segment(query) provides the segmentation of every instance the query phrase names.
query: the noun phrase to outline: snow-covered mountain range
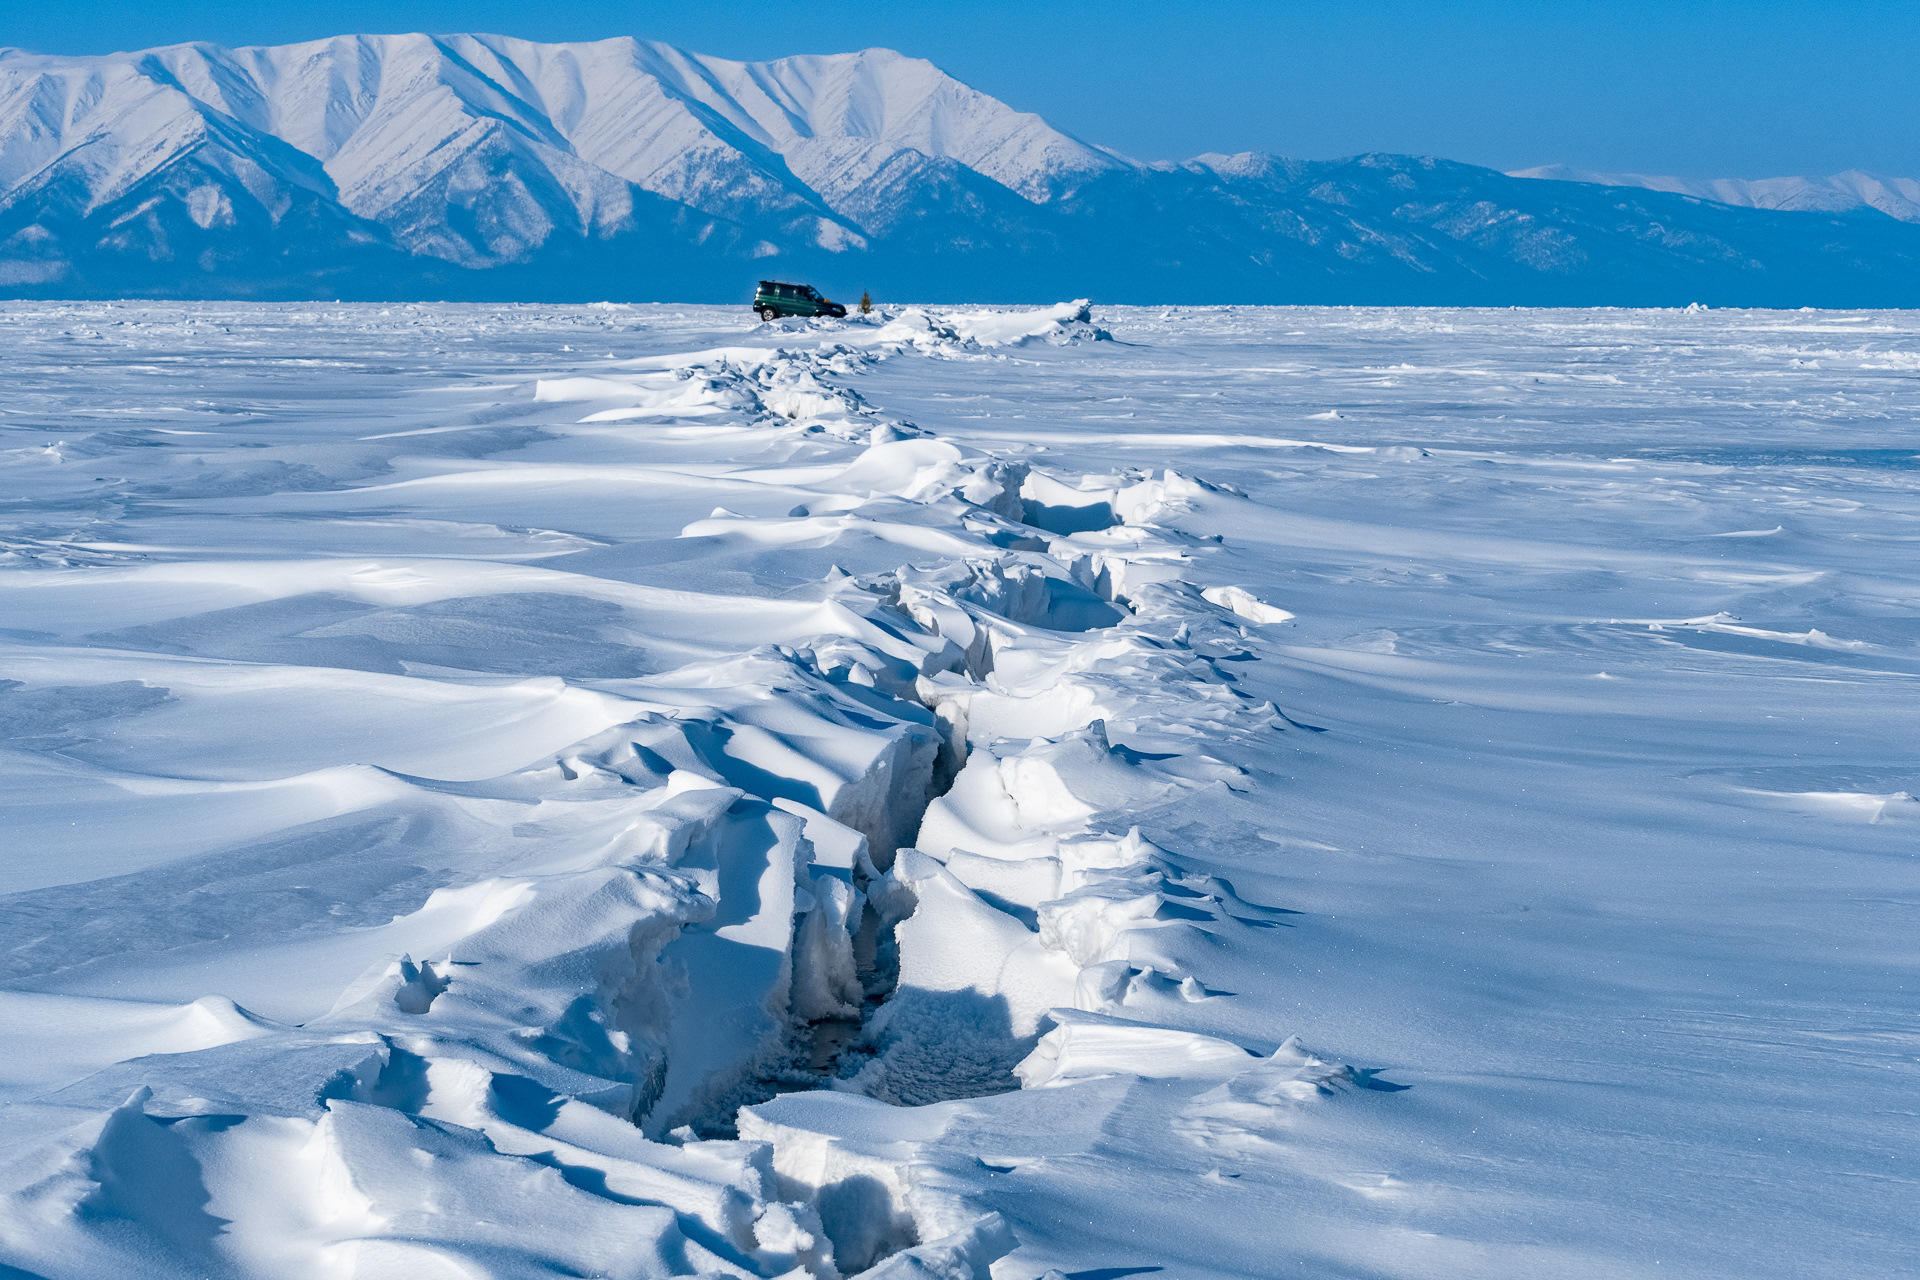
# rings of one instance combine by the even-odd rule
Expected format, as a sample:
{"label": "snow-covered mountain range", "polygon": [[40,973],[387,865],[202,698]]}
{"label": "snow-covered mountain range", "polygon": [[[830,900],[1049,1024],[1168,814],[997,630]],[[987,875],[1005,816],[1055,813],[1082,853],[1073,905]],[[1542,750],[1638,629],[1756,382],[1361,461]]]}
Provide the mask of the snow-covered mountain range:
{"label": "snow-covered mountain range", "polygon": [[1920,180],[1880,176],[1856,170],[1819,178],[1789,176],[1753,180],[1737,179],[1699,179],[1660,175],[1606,173],[1582,170],[1558,164],[1513,171],[1508,176],[1638,188],[1675,193],[1726,204],[1762,209],[1835,213],[1877,212],[1904,222],[1920,223]]}
{"label": "snow-covered mountain range", "polygon": [[937,299],[1097,296],[1117,301],[1844,305],[1920,305],[1920,226],[1731,206],[1759,202],[1576,181],[1545,183],[1436,159],[1374,155],[1311,164],[1252,153],[1146,165],[1074,137],[952,79],[930,63],[883,50],[742,64],[635,39],[548,45],[492,35],[351,36],[274,48],[225,49],[201,43],[82,59],[0,50],[0,294],[11,296],[161,296],[740,299],[758,275],[803,276],[837,292]]}

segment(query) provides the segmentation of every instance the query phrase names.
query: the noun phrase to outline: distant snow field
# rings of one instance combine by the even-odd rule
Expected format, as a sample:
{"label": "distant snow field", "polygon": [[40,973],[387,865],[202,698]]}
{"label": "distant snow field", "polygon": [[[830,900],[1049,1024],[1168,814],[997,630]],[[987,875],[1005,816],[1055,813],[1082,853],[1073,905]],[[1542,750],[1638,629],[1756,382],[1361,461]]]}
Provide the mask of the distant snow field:
{"label": "distant snow field", "polygon": [[0,727],[5,979],[0,1002],[0,1273],[55,1279],[681,1276],[1109,1280],[1125,1277],[1905,1277],[1919,1272],[1915,881],[1920,783],[1920,318],[1911,313],[894,307],[869,319],[754,324],[741,307],[0,303]]}

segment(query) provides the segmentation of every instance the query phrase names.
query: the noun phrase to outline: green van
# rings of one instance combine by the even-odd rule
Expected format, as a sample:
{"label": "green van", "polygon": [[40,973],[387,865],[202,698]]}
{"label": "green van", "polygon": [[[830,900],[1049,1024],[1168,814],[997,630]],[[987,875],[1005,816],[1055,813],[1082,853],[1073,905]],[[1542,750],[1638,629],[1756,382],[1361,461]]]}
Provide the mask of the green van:
{"label": "green van", "polygon": [[787,316],[819,316],[846,317],[846,307],[824,297],[810,285],[761,280],[758,286],[752,309],[764,322]]}

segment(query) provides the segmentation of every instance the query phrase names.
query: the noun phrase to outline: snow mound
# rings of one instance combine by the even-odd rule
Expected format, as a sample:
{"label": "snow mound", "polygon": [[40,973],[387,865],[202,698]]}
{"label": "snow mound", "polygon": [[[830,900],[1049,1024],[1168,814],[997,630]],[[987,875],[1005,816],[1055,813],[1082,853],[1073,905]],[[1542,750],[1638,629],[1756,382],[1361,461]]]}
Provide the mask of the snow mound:
{"label": "snow mound", "polygon": [[885,322],[872,336],[872,342],[909,347],[930,353],[1026,346],[1035,342],[1059,346],[1090,341],[1112,341],[1112,335],[1092,323],[1090,302],[1084,299],[1026,312],[969,311],[965,312],[936,312],[909,308]]}

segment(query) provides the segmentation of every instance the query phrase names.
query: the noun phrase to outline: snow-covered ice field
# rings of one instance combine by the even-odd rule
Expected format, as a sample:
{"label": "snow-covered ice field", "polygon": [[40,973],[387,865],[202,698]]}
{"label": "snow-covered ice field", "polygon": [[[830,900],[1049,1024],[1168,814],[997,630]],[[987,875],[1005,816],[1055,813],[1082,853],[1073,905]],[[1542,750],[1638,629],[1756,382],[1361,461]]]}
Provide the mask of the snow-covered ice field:
{"label": "snow-covered ice field", "polygon": [[1920,881],[1920,314],[1174,309],[894,312],[881,321],[754,324],[742,308],[0,304],[0,880],[0,1275],[55,1279],[567,1276],[1220,1277],[1904,1277],[1920,1272],[1920,1043],[1915,974]]}

